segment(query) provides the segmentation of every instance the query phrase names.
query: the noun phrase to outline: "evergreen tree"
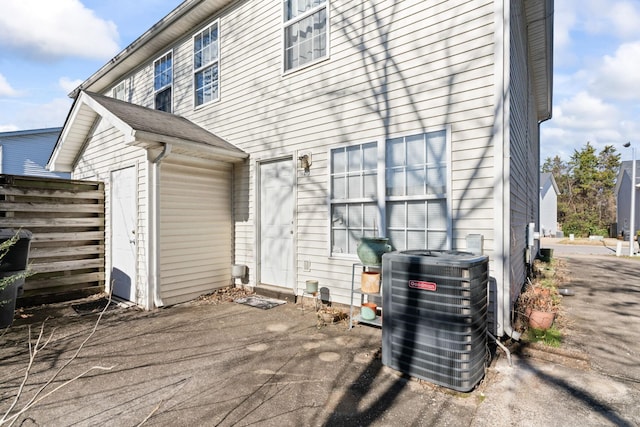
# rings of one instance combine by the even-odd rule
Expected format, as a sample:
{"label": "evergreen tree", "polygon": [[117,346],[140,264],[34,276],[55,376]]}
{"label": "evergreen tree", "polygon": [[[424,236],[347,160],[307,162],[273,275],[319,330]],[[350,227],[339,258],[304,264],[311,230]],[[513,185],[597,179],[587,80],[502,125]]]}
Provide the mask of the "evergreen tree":
{"label": "evergreen tree", "polygon": [[575,150],[569,161],[565,162],[557,156],[546,159],[542,167],[542,172],[552,172],[560,191],[558,198],[558,221],[566,234],[572,233],[578,236],[587,236],[592,234],[607,235],[609,224],[615,221],[615,198],[614,193],[615,181],[620,164],[620,156],[612,145],[607,145],[598,154],[592,144],[588,143],[580,150]]}

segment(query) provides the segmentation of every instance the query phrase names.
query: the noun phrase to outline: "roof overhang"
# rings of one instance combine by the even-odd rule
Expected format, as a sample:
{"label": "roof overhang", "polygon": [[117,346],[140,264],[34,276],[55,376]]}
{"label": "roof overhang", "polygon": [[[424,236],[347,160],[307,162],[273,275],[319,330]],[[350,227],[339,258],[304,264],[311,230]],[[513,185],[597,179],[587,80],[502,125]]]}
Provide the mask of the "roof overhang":
{"label": "roof overhang", "polygon": [[95,94],[88,93],[83,91],[77,96],[47,165],[47,169],[62,172],[72,172],[80,155],[89,141],[98,122],[104,120],[123,134],[125,144],[146,149],[160,148],[164,145],[170,144],[173,152],[201,158],[231,162],[237,162],[247,158],[248,154],[206,130],[182,117],[158,111]]}
{"label": "roof overhang", "polygon": [[69,94],[70,98],[75,98],[82,91],[88,91],[102,93],[112,85],[120,80],[133,69],[144,63],[177,40],[192,32],[194,28],[199,26],[210,17],[232,2],[234,0],[186,0],[153,26],[114,57]]}
{"label": "roof overhang", "polygon": [[525,0],[527,31],[529,46],[529,58],[533,79],[533,89],[535,94],[537,118],[538,122],[542,122],[551,118],[552,114],[553,59],[553,33],[554,11],[554,0]]}

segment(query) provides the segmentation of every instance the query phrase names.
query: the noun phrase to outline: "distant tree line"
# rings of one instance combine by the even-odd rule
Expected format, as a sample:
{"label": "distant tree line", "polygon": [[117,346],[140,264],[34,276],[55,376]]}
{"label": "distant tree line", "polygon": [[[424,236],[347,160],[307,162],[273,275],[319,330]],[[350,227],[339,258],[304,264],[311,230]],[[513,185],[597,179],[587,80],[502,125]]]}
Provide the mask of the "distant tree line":
{"label": "distant tree line", "polygon": [[560,191],[558,198],[558,222],[565,235],[572,234],[583,237],[591,235],[608,235],[610,225],[616,220],[616,203],[614,191],[617,174],[621,163],[620,156],[612,145],[607,145],[598,153],[588,141],[581,150],[575,150],[569,161],[565,162],[558,156],[546,158],[541,169],[543,173],[552,173]]}

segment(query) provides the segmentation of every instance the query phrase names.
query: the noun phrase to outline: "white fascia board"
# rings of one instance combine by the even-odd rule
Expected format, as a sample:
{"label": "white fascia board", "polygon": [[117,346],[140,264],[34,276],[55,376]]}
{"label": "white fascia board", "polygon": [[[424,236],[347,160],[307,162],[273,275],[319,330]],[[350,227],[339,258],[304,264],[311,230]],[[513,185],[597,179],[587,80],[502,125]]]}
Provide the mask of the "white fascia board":
{"label": "white fascia board", "polygon": [[159,143],[173,145],[173,151],[181,149],[188,152],[199,153],[207,157],[218,159],[223,159],[234,162],[243,160],[249,157],[247,153],[240,151],[232,151],[224,148],[216,147],[202,143],[175,137],[154,133],[147,132],[138,130],[133,132],[134,139],[127,145],[151,148]]}

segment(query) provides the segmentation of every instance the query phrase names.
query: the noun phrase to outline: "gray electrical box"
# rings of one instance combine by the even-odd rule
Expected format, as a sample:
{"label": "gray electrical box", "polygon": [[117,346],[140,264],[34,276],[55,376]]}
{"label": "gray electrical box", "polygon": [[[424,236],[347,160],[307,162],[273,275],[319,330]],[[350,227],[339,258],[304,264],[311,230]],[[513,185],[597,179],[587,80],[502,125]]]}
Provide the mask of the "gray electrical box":
{"label": "gray electrical box", "polygon": [[483,234],[470,234],[466,236],[467,251],[475,255],[484,255],[483,246]]}

